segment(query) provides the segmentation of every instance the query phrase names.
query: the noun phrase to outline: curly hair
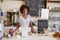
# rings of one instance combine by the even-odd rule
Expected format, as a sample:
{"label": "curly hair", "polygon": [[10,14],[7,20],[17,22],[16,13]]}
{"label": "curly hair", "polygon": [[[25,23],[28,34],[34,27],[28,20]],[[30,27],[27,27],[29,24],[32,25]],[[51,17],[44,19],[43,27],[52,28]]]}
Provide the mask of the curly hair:
{"label": "curly hair", "polygon": [[27,9],[29,14],[29,7],[26,5],[22,5],[20,8],[20,12],[23,13],[24,9]]}

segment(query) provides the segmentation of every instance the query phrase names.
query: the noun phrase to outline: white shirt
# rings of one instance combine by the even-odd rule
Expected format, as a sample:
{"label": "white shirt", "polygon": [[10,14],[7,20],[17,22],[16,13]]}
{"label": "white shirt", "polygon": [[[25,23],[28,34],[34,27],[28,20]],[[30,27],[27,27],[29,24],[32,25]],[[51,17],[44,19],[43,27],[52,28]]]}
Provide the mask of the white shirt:
{"label": "white shirt", "polygon": [[19,20],[19,22],[21,27],[29,27],[30,22],[31,20],[31,16],[29,14],[25,20],[22,15],[21,17],[20,15]]}
{"label": "white shirt", "polygon": [[31,20],[31,16],[29,14],[25,20],[22,15],[21,17],[20,15],[19,19],[20,27],[19,29],[21,33],[22,30],[30,30],[29,25]]}
{"label": "white shirt", "polygon": [[1,21],[0,26],[0,32],[1,30],[0,34],[0,38],[3,37],[3,30],[4,28],[3,21]]}

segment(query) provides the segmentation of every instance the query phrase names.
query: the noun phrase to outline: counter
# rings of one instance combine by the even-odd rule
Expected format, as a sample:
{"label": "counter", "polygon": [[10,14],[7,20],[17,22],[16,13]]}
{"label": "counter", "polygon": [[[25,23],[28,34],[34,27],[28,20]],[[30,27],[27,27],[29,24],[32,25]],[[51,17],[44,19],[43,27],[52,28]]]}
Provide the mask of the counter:
{"label": "counter", "polygon": [[[38,34],[33,34],[33,33],[27,37],[23,37],[19,35],[15,35],[11,38],[3,37],[3,39],[1,40],[56,40],[58,39],[51,36],[53,33],[50,32],[49,36],[42,35]],[[6,34],[8,34],[8,29],[11,27],[5,27],[6,30],[5,31]],[[35,26],[36,30],[38,29],[36,28]],[[14,26],[14,28],[15,28],[15,27]]]}
{"label": "counter", "polygon": [[1,40],[57,40],[57,39],[51,36],[46,36],[35,34],[31,35],[27,36],[29,37],[23,37],[19,35],[16,35],[11,38],[7,38],[5,37]]}

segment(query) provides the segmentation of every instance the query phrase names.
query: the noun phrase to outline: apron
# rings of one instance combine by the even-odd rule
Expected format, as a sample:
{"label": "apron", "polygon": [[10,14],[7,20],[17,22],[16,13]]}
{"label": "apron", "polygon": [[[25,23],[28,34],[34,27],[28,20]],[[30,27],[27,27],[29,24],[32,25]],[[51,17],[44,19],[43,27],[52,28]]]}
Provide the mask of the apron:
{"label": "apron", "polygon": [[20,24],[19,32],[22,33],[22,36],[28,36],[28,32],[32,31],[31,30],[30,26],[29,28],[30,21],[31,21],[29,16],[25,19],[21,16],[19,20]]}

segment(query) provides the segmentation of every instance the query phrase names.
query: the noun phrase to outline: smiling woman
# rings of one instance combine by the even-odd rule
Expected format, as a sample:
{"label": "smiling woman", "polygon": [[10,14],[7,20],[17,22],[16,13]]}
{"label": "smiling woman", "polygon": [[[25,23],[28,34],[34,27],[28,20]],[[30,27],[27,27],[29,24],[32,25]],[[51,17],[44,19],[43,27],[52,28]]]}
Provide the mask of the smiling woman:
{"label": "smiling woman", "polygon": [[[23,5],[20,7],[20,11],[22,15],[20,17],[19,15],[18,23],[19,23],[16,28],[13,32],[14,33],[18,28],[19,30],[19,32],[22,33],[22,36],[27,36],[28,34],[28,32],[32,32],[34,33],[35,31],[33,29],[31,18],[31,16],[29,14],[29,7],[27,5]],[[29,30],[30,31],[28,31],[28,30]]]}

